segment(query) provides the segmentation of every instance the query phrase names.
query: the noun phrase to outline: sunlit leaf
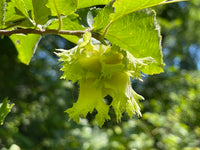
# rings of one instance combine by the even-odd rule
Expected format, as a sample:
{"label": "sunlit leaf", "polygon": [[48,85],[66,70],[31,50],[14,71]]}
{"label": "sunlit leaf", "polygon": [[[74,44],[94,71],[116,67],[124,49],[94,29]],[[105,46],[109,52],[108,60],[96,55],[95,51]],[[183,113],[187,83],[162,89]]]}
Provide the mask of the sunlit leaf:
{"label": "sunlit leaf", "polygon": [[78,8],[83,8],[92,6],[97,5],[103,5],[107,4],[111,1],[113,0],[78,0]]}
{"label": "sunlit leaf", "polygon": [[11,36],[10,37],[14,44],[18,52],[18,59],[23,63],[27,65],[28,65],[31,59],[31,58],[34,53],[38,43],[40,39],[40,35],[33,35],[31,34],[27,35],[19,34],[15,35],[15,34]]}
{"label": "sunlit leaf", "polygon": [[155,12],[150,10],[148,11],[144,11],[132,13],[124,16],[117,20],[113,23],[111,24],[106,33],[105,36],[110,42],[117,45],[123,49],[128,50],[134,57],[139,58],[147,57],[151,57],[157,62],[152,64],[148,67],[142,70],[143,72],[147,74],[151,74],[163,72],[163,64],[161,47],[160,43],[161,39],[160,35],[160,31],[159,27],[155,21]]}
{"label": "sunlit leaf", "polygon": [[6,4],[6,0],[0,0],[0,27],[1,29],[4,24],[5,16]]}
{"label": "sunlit leaf", "polygon": [[110,19],[110,14],[113,13],[114,13],[114,9],[110,4],[108,7],[108,5],[104,7],[97,15],[94,19],[93,29],[94,31],[98,31],[98,33],[102,33],[107,25],[109,24],[111,20]]}
{"label": "sunlit leaf", "polygon": [[44,24],[48,21],[48,17],[50,14],[50,12],[49,7],[48,9],[45,5],[47,4],[48,0],[41,0],[43,1],[39,0],[32,0],[33,8],[34,19],[37,25],[38,24]]}
{"label": "sunlit leaf", "polygon": [[116,0],[114,3],[113,7],[115,7],[115,12],[113,20],[117,20],[116,19],[121,17],[125,15],[133,12],[139,10],[146,8],[147,8],[158,5],[160,3],[166,1],[164,0]]}
{"label": "sunlit leaf", "polygon": [[5,22],[11,22],[17,20],[24,19],[25,17],[16,13],[15,6],[13,2],[13,1],[9,2],[7,4],[6,10],[7,9],[5,16]]}
{"label": "sunlit leaf", "polygon": [[5,26],[10,27],[16,26],[25,27],[32,27],[33,25],[31,11],[32,13],[32,1],[30,0],[23,1],[23,0],[18,1],[12,0],[14,1],[9,1],[7,4],[6,11],[7,9],[5,16]]}
{"label": "sunlit leaf", "polygon": [[53,16],[57,16],[58,14],[61,15],[61,14],[64,15],[68,15],[74,12],[75,12],[75,11],[77,7],[77,0],[49,0],[47,6],[48,7],[51,9],[51,12]]}
{"label": "sunlit leaf", "polygon": [[24,2],[24,0],[14,0],[12,1],[14,5],[25,17],[29,18],[29,16],[28,11]]}
{"label": "sunlit leaf", "polygon": [[0,103],[0,125],[3,125],[3,122],[8,113],[9,113],[14,105],[15,104],[9,104],[9,101],[6,97],[3,101],[3,103]]}
{"label": "sunlit leaf", "polygon": [[[71,14],[73,15],[70,15],[66,17],[62,18],[63,27],[61,28],[64,30],[83,30],[87,29],[85,28],[79,24],[78,17],[76,14]],[[77,43],[80,38],[80,37],[75,36],[71,35],[61,35],[61,36],[74,43]],[[54,20],[50,26],[47,27],[50,29],[57,29],[59,27],[59,23],[57,19],[55,20]]]}

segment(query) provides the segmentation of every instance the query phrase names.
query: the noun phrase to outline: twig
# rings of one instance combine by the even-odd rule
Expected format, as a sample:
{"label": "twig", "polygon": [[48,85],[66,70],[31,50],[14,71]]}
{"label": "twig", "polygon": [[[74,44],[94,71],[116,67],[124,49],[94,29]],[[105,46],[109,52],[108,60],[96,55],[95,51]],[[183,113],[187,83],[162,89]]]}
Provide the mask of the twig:
{"label": "twig", "polygon": [[[4,35],[9,36],[13,34],[39,34],[43,36],[43,35],[48,34],[58,34],[73,35],[81,37],[86,31],[82,31],[76,30],[78,31],[62,30],[58,30],[60,31],[53,29],[48,29],[44,30],[40,29],[18,29],[14,30],[0,30],[0,35]],[[87,31],[89,31],[88,28]]]}
{"label": "twig", "polygon": [[57,16],[59,21],[59,25],[58,30],[61,30],[62,28],[62,19],[61,15],[58,10],[56,3],[56,1],[54,0],[53,3],[54,1],[55,10],[56,8]]}

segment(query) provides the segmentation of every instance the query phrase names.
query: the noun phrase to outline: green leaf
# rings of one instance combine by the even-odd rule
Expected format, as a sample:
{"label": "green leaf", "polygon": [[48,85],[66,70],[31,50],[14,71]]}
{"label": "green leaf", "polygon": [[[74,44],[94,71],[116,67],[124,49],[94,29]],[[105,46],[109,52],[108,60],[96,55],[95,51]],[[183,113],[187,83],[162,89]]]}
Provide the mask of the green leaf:
{"label": "green leaf", "polygon": [[30,61],[32,56],[34,53],[38,43],[39,43],[40,37],[40,35],[35,35],[31,34],[27,35],[19,34],[17,35],[11,35],[10,37],[14,44],[18,52],[18,59],[23,63],[27,65],[28,65]]}
{"label": "green leaf", "polygon": [[29,16],[28,11],[24,2],[24,0],[12,0],[12,1],[14,5],[25,17],[29,18]]}
{"label": "green leaf", "polygon": [[3,122],[8,113],[9,113],[14,105],[15,104],[9,104],[9,101],[6,97],[3,101],[3,103],[0,103],[0,125],[3,125]]}
{"label": "green leaf", "polygon": [[89,7],[97,5],[105,5],[112,1],[113,0],[78,0],[78,8],[82,8]]}
{"label": "green leaf", "polygon": [[[87,29],[83,27],[79,24],[78,17],[76,14],[73,14],[66,17],[63,17],[62,20],[63,25],[62,29],[65,30],[83,30]],[[71,35],[60,35],[63,37],[72,42],[77,44],[77,43],[80,38],[80,37],[75,36]],[[59,22],[57,19],[53,21],[49,27],[48,25],[48,29],[57,29],[59,26]]]}
{"label": "green leaf", "polygon": [[110,25],[105,35],[105,36],[112,44],[116,44],[117,45],[121,48],[129,51],[133,56],[137,58],[151,57],[157,62],[149,65],[149,66],[141,70],[146,74],[152,74],[159,73],[163,72],[163,68],[164,64],[163,63],[161,47],[160,43],[161,41],[160,30],[158,25],[155,21],[155,12],[151,10],[147,11],[145,11],[135,12],[124,16],[117,20],[111,24]]}
{"label": "green leaf", "polygon": [[187,0],[167,0],[159,4],[167,4],[180,2],[185,1],[189,1]]}
{"label": "green leaf", "polygon": [[100,33],[104,31],[106,27],[110,22],[110,14],[113,13],[114,13],[114,8],[110,5],[108,5],[102,9],[97,15],[94,19],[93,29],[94,31],[98,31]]}
{"label": "green leaf", "polygon": [[[19,27],[33,27],[33,23],[31,18],[32,4],[31,0],[27,0],[25,1],[21,0],[16,2],[15,0],[11,1],[7,3],[6,11],[7,9],[5,16],[5,25],[8,27],[18,26]],[[30,15],[29,14],[28,12],[30,12]]]}
{"label": "green leaf", "polygon": [[[31,12],[33,8],[32,1],[33,0],[24,0],[24,2],[26,9],[28,12],[33,13]],[[30,17],[30,14],[29,15]],[[32,16],[31,17],[32,19]]]}
{"label": "green leaf", "polygon": [[50,9],[45,6],[47,4],[48,0],[41,0],[43,1],[39,0],[32,0],[33,10],[34,15],[34,19],[36,23],[37,24],[41,24],[41,25],[45,24],[48,20],[48,16],[49,16],[51,12],[50,13]]}
{"label": "green leaf", "polygon": [[125,15],[133,12],[139,10],[146,8],[152,7],[158,5],[160,3],[166,1],[164,0],[116,0],[114,3],[113,7],[115,7],[115,12],[113,20],[117,20],[116,19],[121,17]]}
{"label": "green leaf", "polygon": [[57,16],[58,14],[61,15],[61,14],[64,15],[68,15],[74,12],[75,12],[75,11],[77,8],[77,0],[49,0],[49,3],[48,1],[47,7],[51,9],[51,12],[53,16]]}
{"label": "green leaf", "polygon": [[7,9],[5,16],[5,22],[10,22],[22,19],[22,18],[26,18],[20,14],[20,15],[16,13],[15,9],[15,5],[14,5],[13,1],[10,2],[8,2],[7,5],[6,9]]}
{"label": "green leaf", "polygon": [[2,28],[4,24],[5,17],[6,5],[6,0],[0,0],[0,28]]}

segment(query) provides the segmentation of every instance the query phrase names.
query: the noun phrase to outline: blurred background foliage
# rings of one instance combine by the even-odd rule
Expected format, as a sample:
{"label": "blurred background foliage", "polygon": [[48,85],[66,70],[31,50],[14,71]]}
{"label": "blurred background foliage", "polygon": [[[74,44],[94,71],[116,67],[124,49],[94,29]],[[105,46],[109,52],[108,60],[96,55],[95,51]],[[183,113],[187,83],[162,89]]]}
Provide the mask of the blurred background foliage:
{"label": "blurred background foliage", "polygon": [[[43,38],[29,66],[22,65],[17,59],[17,53],[11,41],[6,37],[0,40],[0,99],[9,98],[15,105],[11,112],[7,117],[3,126],[0,126],[0,150],[86,150],[200,150],[200,56],[200,0],[192,0],[189,2],[184,2],[156,7],[157,15],[162,28],[163,42],[163,51],[164,59],[166,64],[164,73],[157,75],[143,77],[145,82],[133,81],[133,87],[137,92],[145,97],[145,101],[141,101],[143,118],[134,117],[130,120],[125,112],[123,115],[122,123],[117,124],[114,119],[105,123],[103,128],[96,127],[93,121],[94,114],[89,114],[86,119],[81,120],[79,126],[72,121],[68,122],[68,116],[63,112],[68,108],[77,100],[78,94],[78,85],[58,79],[61,75],[57,59],[53,52],[55,48],[62,48],[69,49],[75,45],[58,36],[48,35]],[[81,14],[80,20],[83,25],[88,25],[87,18],[90,18],[94,10],[87,9],[77,12]],[[109,113],[115,118],[112,108]]]}

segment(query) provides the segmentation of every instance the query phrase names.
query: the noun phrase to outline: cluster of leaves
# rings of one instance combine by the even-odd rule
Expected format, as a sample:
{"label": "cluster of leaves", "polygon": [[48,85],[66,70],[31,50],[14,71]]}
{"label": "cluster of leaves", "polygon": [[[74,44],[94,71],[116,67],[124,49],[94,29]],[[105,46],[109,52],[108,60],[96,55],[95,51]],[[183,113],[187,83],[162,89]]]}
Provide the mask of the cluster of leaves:
{"label": "cluster of leaves", "polygon": [[[156,20],[156,14],[154,10],[146,8],[158,5],[176,2],[181,0],[168,1],[164,0],[144,0],[140,1],[124,0],[94,0],[90,1],[86,0],[46,0],[41,2],[40,0],[10,0],[12,1],[1,0],[0,23],[1,32],[6,34],[7,33],[2,31],[11,31],[9,35],[15,46],[18,52],[18,57],[21,62],[28,64],[41,38],[40,35],[34,34],[15,34],[17,30],[27,33],[37,33],[42,35],[46,33],[56,33],[62,36],[72,42],[77,43],[81,35],[87,31],[91,32],[93,37],[105,44],[107,42],[112,45],[116,45],[119,49],[123,49],[126,54],[120,53],[118,57],[124,57],[121,59],[127,59],[128,61],[125,71],[121,74],[121,66],[115,66],[115,69],[110,68],[111,74],[108,68],[104,72],[103,77],[106,73],[111,75],[107,85],[101,87],[106,88],[116,91],[120,89],[108,87],[116,80],[117,83],[122,77],[126,85],[119,90],[123,91],[128,99],[142,99],[134,91],[130,90],[131,86],[129,76],[139,78],[138,74],[142,72],[146,74],[157,74],[163,72],[163,63],[161,47],[161,41],[160,30]],[[112,105],[115,109],[117,116],[117,120],[119,120],[122,111],[126,110],[131,117],[135,111],[140,115],[138,105],[135,101],[122,105],[128,105],[123,108],[119,99],[117,103],[114,99],[113,102],[117,105]],[[92,15],[88,14],[88,22],[89,28],[80,24],[79,16],[77,12],[86,7],[91,7],[96,14]],[[104,114],[108,114],[108,106],[104,103],[105,112],[97,120],[101,126],[105,120],[110,118]],[[95,60],[92,55],[92,59],[82,60],[86,65],[95,66]],[[116,55],[115,48],[111,48],[110,53],[108,52],[103,53],[98,50],[103,55],[112,55]],[[103,97],[107,95],[118,98],[121,95],[108,92],[99,97]],[[77,114],[71,116],[74,120],[79,121],[77,115],[81,115],[78,111]],[[92,82],[96,82],[96,80],[91,80],[81,85],[91,85]],[[94,108],[98,109],[100,114],[100,109],[104,110],[93,106],[93,107],[87,109],[90,113]],[[105,5],[105,7],[101,9],[96,8],[97,5]],[[82,93],[80,90],[80,97],[86,93],[91,94],[86,91]],[[85,117],[87,113],[86,111],[81,113]],[[132,64],[134,68],[129,68],[129,64]],[[64,34],[61,30],[69,31]],[[61,59],[61,60],[70,63],[70,61]],[[74,70],[69,73],[76,74]],[[33,29],[31,30],[19,30],[20,29]],[[103,49],[109,49],[106,45]],[[124,56],[130,54],[130,58]],[[82,83],[81,79],[76,79]],[[127,74],[132,71],[131,75]],[[70,53],[74,53],[72,49]],[[73,57],[77,57],[75,53]],[[114,72],[117,68],[118,72]],[[74,78],[66,78],[72,80]],[[71,31],[77,31],[72,33]],[[98,67],[92,69],[98,69]],[[98,105],[99,107],[104,105]],[[81,89],[86,87],[81,87]]]}
{"label": "cluster of leaves", "polygon": [[[1,29],[8,30],[23,28],[27,29],[57,29],[79,31],[83,31],[89,28],[83,26],[79,23],[78,16],[76,12],[82,8],[98,5],[107,5],[101,10],[95,8],[98,13],[94,19],[90,17],[90,27],[93,33],[102,35],[99,38],[106,38],[113,44],[117,45],[121,48],[126,49],[136,57],[145,57],[150,56],[156,60],[156,64],[151,64],[144,72],[150,74],[162,72],[162,68],[163,64],[162,59],[162,55],[160,49],[160,41],[159,28],[155,20],[155,12],[152,10],[137,12],[139,10],[161,4],[169,3],[163,0],[145,1],[135,2],[130,0],[116,1],[112,4],[111,0],[95,0],[91,1],[85,0],[81,1],[75,0],[59,1],[61,0],[47,0],[42,2],[35,0],[22,0],[18,1],[12,0],[9,2],[3,1],[1,2],[3,8],[1,12]],[[11,35],[10,37],[17,49],[19,54],[19,58],[23,63],[28,64],[36,46],[37,48],[37,42],[41,36],[32,34],[26,35],[17,35]],[[60,35],[68,40],[77,43],[80,37],[69,35]]]}

